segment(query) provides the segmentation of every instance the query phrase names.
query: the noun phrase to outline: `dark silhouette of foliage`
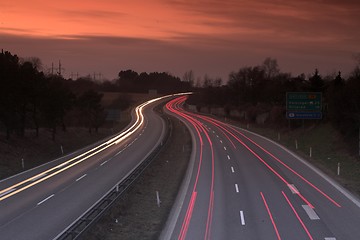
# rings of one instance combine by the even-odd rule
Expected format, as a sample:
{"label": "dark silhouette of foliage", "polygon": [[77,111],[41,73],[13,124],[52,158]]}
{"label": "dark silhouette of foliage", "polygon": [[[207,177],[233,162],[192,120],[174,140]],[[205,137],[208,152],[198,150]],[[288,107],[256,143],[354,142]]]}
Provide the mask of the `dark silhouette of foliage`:
{"label": "dark silhouette of foliage", "polygon": [[68,111],[72,108],[74,104],[75,96],[70,90],[66,83],[66,80],[59,76],[53,76],[48,79],[45,92],[44,97],[47,101],[43,101],[40,107],[41,108],[42,116],[45,126],[49,127],[52,131],[52,137],[55,141],[55,137],[57,126],[61,125],[63,130],[66,131],[66,126],[64,120],[67,111]]}
{"label": "dark silhouette of foliage", "polygon": [[316,92],[323,92],[325,85],[324,87],[324,82],[322,78],[319,74],[318,69],[315,69],[315,72],[313,76],[309,78],[309,84],[310,82],[309,91]]}
{"label": "dark silhouette of foliage", "polygon": [[101,100],[103,96],[103,94],[97,93],[97,92],[93,90],[89,90],[85,92],[78,98],[77,103],[79,109],[80,109],[82,121],[86,127],[87,125],[90,133],[92,132],[92,128],[94,128],[97,133],[99,127],[104,123],[106,115],[105,114],[104,109],[101,104]]}
{"label": "dark silhouette of foliage", "polygon": [[143,72],[139,74],[132,70],[119,71],[119,77],[116,81],[116,85],[118,90],[122,92],[131,92],[146,93],[150,90],[156,90],[160,93],[170,93],[188,91],[191,89],[191,82],[185,81],[181,81],[180,78],[172,76],[171,74],[163,72],[162,73],[156,72],[149,73]]}

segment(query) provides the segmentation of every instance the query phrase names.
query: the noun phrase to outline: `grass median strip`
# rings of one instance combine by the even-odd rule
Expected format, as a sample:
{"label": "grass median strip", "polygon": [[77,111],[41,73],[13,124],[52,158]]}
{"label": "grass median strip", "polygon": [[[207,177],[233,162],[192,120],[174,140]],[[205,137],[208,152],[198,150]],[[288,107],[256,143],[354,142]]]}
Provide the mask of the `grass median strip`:
{"label": "grass median strip", "polygon": [[[191,152],[191,138],[185,126],[178,120],[171,118],[173,129],[169,142],[152,163],[134,183],[128,192],[115,203],[99,220],[90,230],[81,237],[81,239],[93,240],[104,239],[158,239],[169,214],[176,197],[186,171]],[[158,197],[161,204],[158,205]]]}

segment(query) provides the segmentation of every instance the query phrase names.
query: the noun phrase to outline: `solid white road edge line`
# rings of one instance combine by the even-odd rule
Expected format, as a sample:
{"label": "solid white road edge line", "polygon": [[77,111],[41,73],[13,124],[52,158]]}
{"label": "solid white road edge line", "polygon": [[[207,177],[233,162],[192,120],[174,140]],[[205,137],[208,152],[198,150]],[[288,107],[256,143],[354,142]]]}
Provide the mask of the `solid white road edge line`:
{"label": "solid white road edge line", "polygon": [[297,159],[306,166],[324,179],[329,183],[336,189],[351,201],[358,207],[360,208],[360,199],[356,196],[354,195],[348,190],[342,186],[333,179],[326,175],[326,174],[316,167],[308,162],[304,159],[297,155],[295,153],[276,142],[259,134],[250,131],[233,125],[230,125],[238,129],[259,137],[270,142],[279,147]]}
{"label": "solid white road edge line", "polygon": [[54,194],[53,194],[49,196],[43,200],[36,204],[39,206],[40,205],[54,196]]}
{"label": "solid white road edge line", "polygon": [[245,223],[244,215],[243,211],[240,211],[240,215],[241,225],[243,225],[244,227]]}
{"label": "solid white road edge line", "polygon": [[102,166],[108,162],[107,160],[105,161],[104,162],[99,165]]}
{"label": "solid white road edge line", "polygon": [[302,205],[303,208],[311,220],[317,220],[321,219],[319,217],[314,210],[315,209],[313,209],[308,205]]}

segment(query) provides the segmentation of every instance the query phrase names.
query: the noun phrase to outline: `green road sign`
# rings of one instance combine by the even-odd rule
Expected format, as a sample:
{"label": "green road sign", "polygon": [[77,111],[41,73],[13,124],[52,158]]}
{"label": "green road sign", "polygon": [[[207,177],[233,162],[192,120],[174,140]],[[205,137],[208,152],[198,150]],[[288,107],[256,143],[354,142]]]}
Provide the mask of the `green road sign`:
{"label": "green road sign", "polygon": [[322,105],[322,93],[320,92],[288,92],[287,95],[287,99],[286,103],[287,111],[321,111]]}

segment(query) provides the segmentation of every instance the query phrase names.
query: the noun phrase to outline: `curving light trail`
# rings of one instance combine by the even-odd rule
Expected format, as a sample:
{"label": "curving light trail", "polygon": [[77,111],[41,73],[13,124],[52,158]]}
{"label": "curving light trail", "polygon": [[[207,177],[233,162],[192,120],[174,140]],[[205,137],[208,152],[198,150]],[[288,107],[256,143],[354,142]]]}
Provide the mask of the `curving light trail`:
{"label": "curving light trail", "polygon": [[182,93],[180,94],[169,95],[153,99],[141,104],[135,108],[136,121],[124,131],[105,142],[85,152],[62,163],[56,166],[39,173],[31,177],[10,186],[4,189],[0,190],[0,202],[16,194],[21,192],[46,180],[54,176],[71,168],[93,156],[123,141],[128,138],[144,125],[144,117],[143,112],[144,108],[150,104],[163,99],[175,96],[180,96],[187,93]]}
{"label": "curving light trail", "polygon": [[185,216],[182,225],[178,239],[182,240],[186,238],[187,233],[192,217],[197,197],[198,191],[198,182],[201,175],[201,171],[203,163],[203,149],[205,142],[202,135],[203,134],[208,143],[210,147],[211,153],[211,174],[210,191],[206,222],[204,239],[211,239],[211,229],[213,212],[214,204],[214,181],[215,177],[214,154],[213,145],[207,130],[200,121],[193,117],[188,113],[184,113],[180,107],[186,99],[188,97],[184,96],[178,98],[171,101],[166,104],[166,108],[173,113],[183,118],[191,124],[194,128],[200,141],[199,160],[197,171],[193,188],[192,192]]}

